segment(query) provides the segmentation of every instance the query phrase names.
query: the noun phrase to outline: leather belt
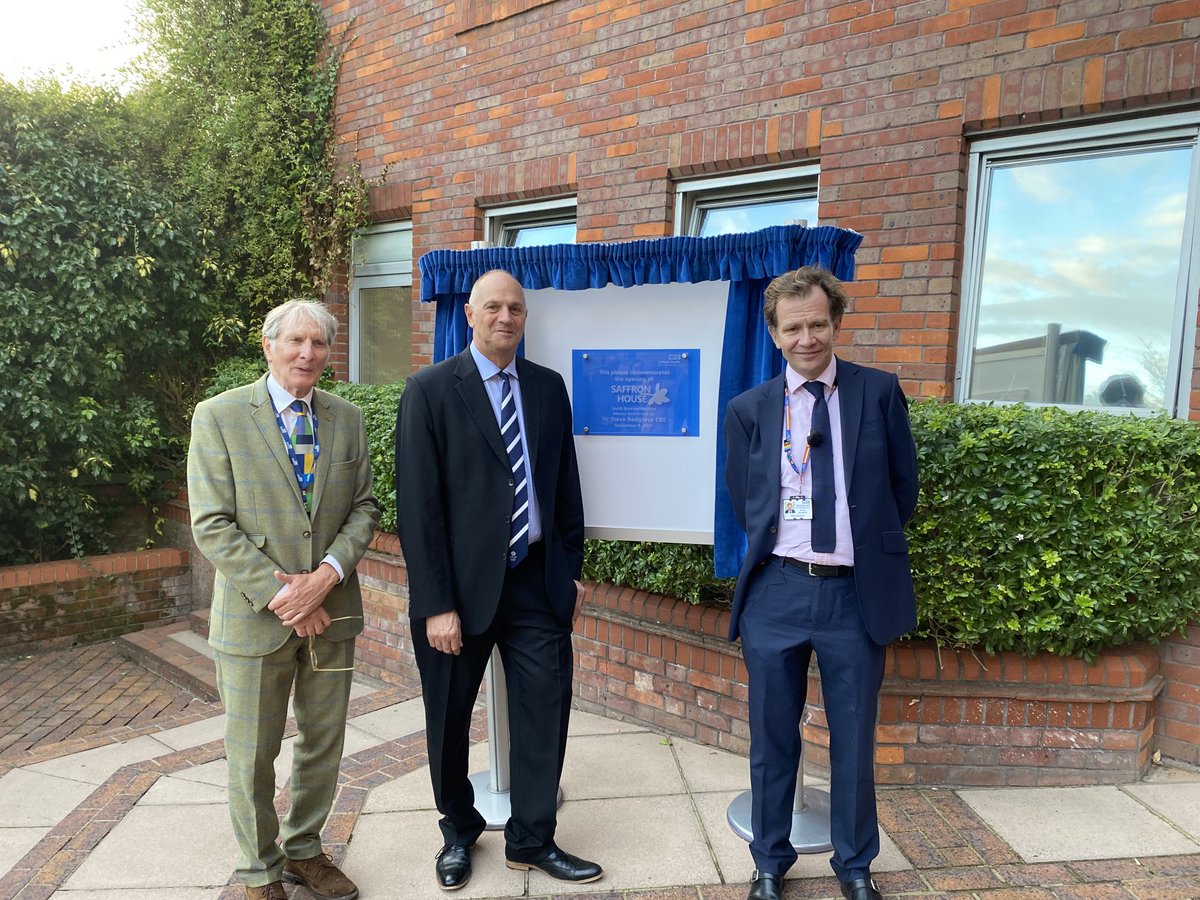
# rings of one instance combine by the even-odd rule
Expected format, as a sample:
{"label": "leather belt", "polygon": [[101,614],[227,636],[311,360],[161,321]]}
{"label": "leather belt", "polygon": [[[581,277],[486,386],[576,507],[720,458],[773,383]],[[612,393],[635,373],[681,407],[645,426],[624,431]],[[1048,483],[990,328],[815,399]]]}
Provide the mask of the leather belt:
{"label": "leather belt", "polygon": [[852,575],[854,570],[852,566],[832,565],[826,565],[803,561],[788,557],[778,557],[785,563],[811,576],[818,577],[842,577]]}

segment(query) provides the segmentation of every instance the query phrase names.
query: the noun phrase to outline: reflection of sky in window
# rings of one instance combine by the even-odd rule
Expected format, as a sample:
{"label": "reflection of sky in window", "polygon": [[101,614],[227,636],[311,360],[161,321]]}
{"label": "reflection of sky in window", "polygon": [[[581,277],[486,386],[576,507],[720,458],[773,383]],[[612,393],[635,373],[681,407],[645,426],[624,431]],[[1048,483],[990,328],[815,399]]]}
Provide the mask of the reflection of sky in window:
{"label": "reflection of sky in window", "polygon": [[810,228],[817,224],[817,199],[799,199],[749,204],[731,207],[712,207],[704,210],[699,236],[704,237],[726,234],[752,232],[771,226],[782,225],[803,219]]}
{"label": "reflection of sky in window", "polygon": [[[1047,323],[1061,323],[1063,333],[1083,328],[1107,340],[1102,364],[1088,364],[1085,396],[1094,393],[1109,375],[1131,372],[1148,384],[1153,380],[1143,365],[1148,351],[1165,361],[1170,351],[1192,149],[1172,148],[1010,166],[992,169],[976,348],[1046,335]],[[1149,387],[1154,400],[1161,401],[1161,388]]]}
{"label": "reflection of sky in window", "polygon": [[511,246],[518,247],[537,246],[570,243],[574,243],[576,238],[576,226],[575,222],[522,227],[516,229]]}

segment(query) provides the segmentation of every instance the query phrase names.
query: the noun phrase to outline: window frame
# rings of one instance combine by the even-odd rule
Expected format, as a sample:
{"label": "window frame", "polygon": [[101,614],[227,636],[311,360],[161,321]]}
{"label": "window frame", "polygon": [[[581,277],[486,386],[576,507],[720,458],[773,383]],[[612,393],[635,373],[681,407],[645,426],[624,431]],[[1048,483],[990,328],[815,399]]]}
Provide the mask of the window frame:
{"label": "window frame", "polygon": [[[359,292],[364,289],[391,287],[408,287],[411,293],[412,283],[413,259],[412,255],[406,260],[393,260],[370,264],[358,262],[359,250],[358,241],[372,236],[403,232],[412,232],[412,220],[402,220],[364,227],[354,234],[351,252],[351,278],[348,309],[348,380],[360,384],[361,366],[360,335],[362,331],[362,300]],[[407,336],[411,344],[412,331]]]}
{"label": "window frame", "polygon": [[[734,174],[677,181],[675,185],[676,194],[674,232],[677,236],[698,236],[704,213],[710,209],[729,208],[792,198],[797,193],[811,193],[811,199],[818,199],[820,166],[814,163],[779,169],[763,169],[744,171]],[[806,223],[811,227],[818,223]]]}
{"label": "window frame", "polygon": [[493,207],[484,210],[484,246],[507,247],[515,246],[515,237],[523,229],[556,225],[573,224],[578,235],[577,197],[570,196],[532,202]]}
{"label": "window frame", "polygon": [[[990,196],[990,172],[994,167],[1087,156],[1108,157],[1154,147],[1192,146],[1192,155],[1170,339],[1167,388],[1164,393],[1164,411],[1176,418],[1187,417],[1196,341],[1197,296],[1200,291],[1200,237],[1195,206],[1200,199],[1200,112],[1186,112],[1152,117],[1055,128],[1034,132],[994,136],[973,141],[969,149],[964,242],[964,257],[954,398],[959,403],[987,402],[1007,405],[1015,401],[973,400],[968,395],[980,314],[980,298]],[[1081,404],[1026,401],[1029,406],[1056,406],[1070,410],[1100,410],[1117,413],[1113,408]]]}

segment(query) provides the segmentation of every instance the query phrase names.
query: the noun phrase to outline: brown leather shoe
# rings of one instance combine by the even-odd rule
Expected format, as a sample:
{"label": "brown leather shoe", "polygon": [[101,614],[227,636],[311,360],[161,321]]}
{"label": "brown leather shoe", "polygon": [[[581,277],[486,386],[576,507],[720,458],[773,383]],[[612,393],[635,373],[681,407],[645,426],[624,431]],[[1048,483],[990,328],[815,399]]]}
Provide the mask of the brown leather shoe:
{"label": "brown leather shoe", "polygon": [[257,887],[245,886],[244,893],[246,900],[288,900],[288,899],[281,881],[276,881],[264,886]]}
{"label": "brown leather shoe", "polygon": [[314,857],[304,860],[289,860],[284,864],[283,879],[289,883],[304,885],[319,900],[354,900],[360,895],[357,887],[332,862],[326,854],[321,853]]}

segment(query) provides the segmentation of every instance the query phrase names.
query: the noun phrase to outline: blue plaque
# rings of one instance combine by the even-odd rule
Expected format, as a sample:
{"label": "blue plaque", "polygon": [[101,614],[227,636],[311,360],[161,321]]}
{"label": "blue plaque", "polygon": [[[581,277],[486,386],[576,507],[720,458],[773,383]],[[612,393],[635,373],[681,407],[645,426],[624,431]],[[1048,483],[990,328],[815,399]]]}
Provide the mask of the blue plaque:
{"label": "blue plaque", "polygon": [[573,350],[573,403],[574,433],[578,435],[643,435],[697,437],[700,433],[699,412],[700,350],[693,349],[591,349]]}

